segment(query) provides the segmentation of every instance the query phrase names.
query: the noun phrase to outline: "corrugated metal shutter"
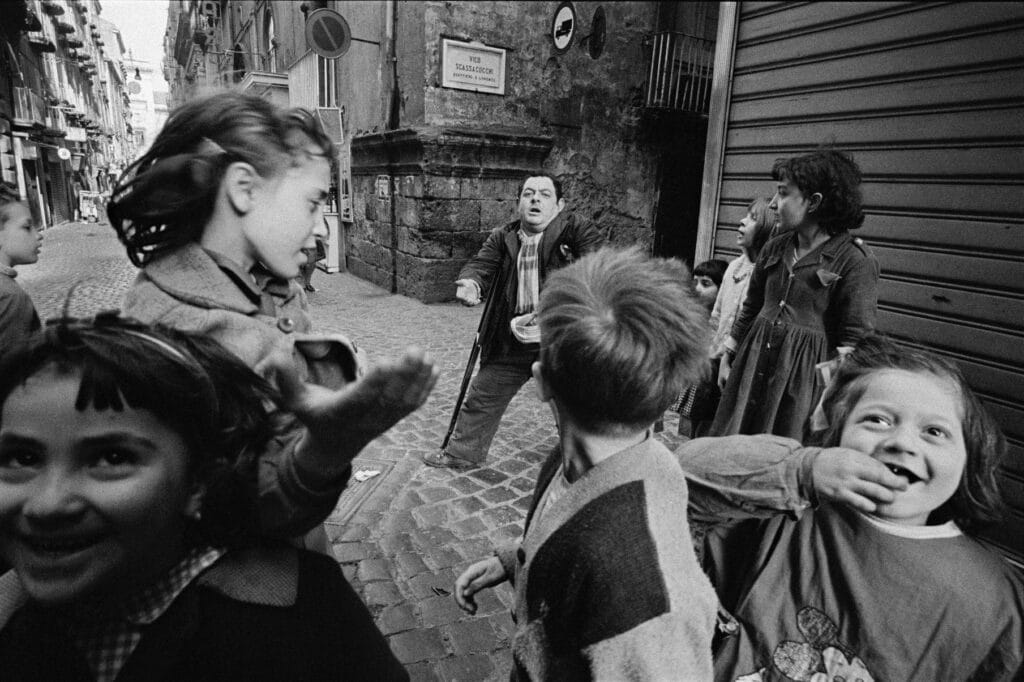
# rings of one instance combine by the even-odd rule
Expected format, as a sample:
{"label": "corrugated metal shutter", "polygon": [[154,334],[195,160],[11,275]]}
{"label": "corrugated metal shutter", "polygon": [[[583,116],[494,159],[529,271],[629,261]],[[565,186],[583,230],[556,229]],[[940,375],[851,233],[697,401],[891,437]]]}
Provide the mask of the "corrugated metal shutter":
{"label": "corrugated metal shutter", "polygon": [[1004,490],[1014,507],[1010,519],[991,539],[1024,560],[1024,3],[748,3],[739,6],[731,95],[726,119],[717,212],[712,198],[707,225],[701,225],[704,248],[724,257],[735,256],[736,226],[753,196],[771,194],[770,169],[775,158],[802,153],[824,142],[851,151],[862,168],[868,217],[858,235],[869,241],[881,264],[879,329],[907,343],[920,343],[961,363],[975,388],[1006,430],[1012,449],[1004,473]]}

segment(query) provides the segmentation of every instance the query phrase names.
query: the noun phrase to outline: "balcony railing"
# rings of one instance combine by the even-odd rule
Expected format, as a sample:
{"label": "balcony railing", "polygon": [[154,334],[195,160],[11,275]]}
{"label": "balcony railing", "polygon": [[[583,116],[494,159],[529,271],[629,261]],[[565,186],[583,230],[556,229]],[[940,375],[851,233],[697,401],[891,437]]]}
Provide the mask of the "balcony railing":
{"label": "balcony railing", "polygon": [[652,35],[652,57],[645,89],[645,107],[689,112],[704,116],[708,114],[715,42],[711,40],[704,39],[674,31],[664,31]]}
{"label": "balcony railing", "polygon": [[21,127],[44,126],[46,122],[45,116],[46,106],[41,96],[25,87],[16,87],[14,89],[14,124]]}

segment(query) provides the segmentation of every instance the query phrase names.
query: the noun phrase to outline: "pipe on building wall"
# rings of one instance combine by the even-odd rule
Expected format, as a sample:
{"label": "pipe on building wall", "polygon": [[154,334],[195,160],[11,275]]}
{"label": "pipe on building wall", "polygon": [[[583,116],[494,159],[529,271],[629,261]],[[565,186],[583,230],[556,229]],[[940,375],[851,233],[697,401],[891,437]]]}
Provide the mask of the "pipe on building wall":
{"label": "pipe on building wall", "polygon": [[[392,83],[386,130],[396,130],[400,124],[400,93],[398,77],[397,56],[397,42],[398,4],[397,0],[392,0],[389,4],[391,12],[389,51],[392,73]],[[398,293],[398,240],[396,183],[393,174],[389,173],[390,216],[392,261],[391,288],[392,293]]]}

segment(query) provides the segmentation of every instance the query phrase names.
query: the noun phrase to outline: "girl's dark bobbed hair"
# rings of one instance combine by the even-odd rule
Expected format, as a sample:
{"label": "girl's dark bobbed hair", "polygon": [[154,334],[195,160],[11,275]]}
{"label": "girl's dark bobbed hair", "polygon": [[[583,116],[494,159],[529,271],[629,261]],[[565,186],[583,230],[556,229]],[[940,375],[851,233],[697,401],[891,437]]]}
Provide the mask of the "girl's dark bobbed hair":
{"label": "girl's dark bobbed hair", "polygon": [[772,178],[778,182],[791,182],[797,186],[805,199],[816,193],[822,194],[822,199],[814,214],[819,224],[828,234],[833,235],[860,228],[864,220],[862,192],[861,188],[862,176],[860,168],[849,154],[835,149],[823,148],[805,155],[776,160],[772,170]]}
{"label": "girl's dark bobbed hair", "polygon": [[182,437],[189,450],[188,468],[193,481],[205,488],[201,519],[189,523],[194,542],[231,547],[252,544],[259,536],[256,500],[258,455],[277,432],[276,419],[267,408],[275,396],[273,389],[231,353],[209,338],[165,328],[144,325],[110,312],[85,320],[65,318],[49,321],[42,333],[5,356],[0,364],[0,407],[15,389],[43,370],[82,376],[75,405],[77,410],[120,411],[127,409],[147,410]]}
{"label": "girl's dark bobbed hair", "polygon": [[261,98],[236,92],[223,92],[192,100],[173,111],[148,151],[128,167],[113,189],[107,211],[110,220],[134,265],[142,267],[165,252],[198,240],[213,211],[222,177],[228,166],[235,161],[250,163],[261,176],[271,177],[289,165],[289,159],[309,154],[309,141],[329,163],[334,159],[333,144],[316,118],[306,109],[283,109]]}
{"label": "girl's dark bobbed hair", "polygon": [[827,422],[827,427],[808,436],[808,443],[828,447],[838,446],[849,415],[866,390],[869,375],[882,370],[899,370],[930,374],[950,382],[956,389],[962,408],[962,428],[967,457],[964,471],[958,488],[947,502],[932,513],[931,522],[955,521],[965,532],[972,532],[1001,519],[1004,507],[997,480],[997,472],[1006,452],[1006,441],[1001,429],[968,385],[961,371],[954,363],[930,352],[896,345],[892,340],[882,335],[875,334],[864,338],[844,360],[823,395],[822,406]]}

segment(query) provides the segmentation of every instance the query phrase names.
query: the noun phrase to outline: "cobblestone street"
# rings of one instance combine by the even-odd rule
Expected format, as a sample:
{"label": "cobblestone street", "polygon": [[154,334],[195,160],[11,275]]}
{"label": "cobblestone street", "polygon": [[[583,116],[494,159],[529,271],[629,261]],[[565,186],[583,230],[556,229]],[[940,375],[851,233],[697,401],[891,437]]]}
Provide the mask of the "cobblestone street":
{"label": "cobblestone street", "polygon": [[[480,311],[453,304],[426,305],[382,289],[346,274],[330,275],[318,270],[312,278],[317,292],[310,295],[312,317],[319,330],[345,333],[373,358],[395,356],[412,343],[428,350],[442,371],[439,383],[426,405],[369,446],[356,461],[354,470],[381,472],[363,482],[352,481],[327,525],[337,560],[373,613],[397,657],[407,666],[413,680],[505,680],[511,663],[508,647],[512,625],[508,612],[513,594],[507,585],[480,596],[478,615],[469,617],[458,609],[451,594],[455,577],[469,564],[490,554],[495,545],[517,539],[542,458],[556,440],[550,410],[536,399],[531,382],[513,402],[499,430],[485,467],[467,472],[433,469],[422,464],[420,457],[438,447],[445,434]],[[61,312],[70,286],[77,285],[67,309],[75,316],[117,307],[136,273],[107,224],[70,223],[45,230],[40,262],[20,269],[18,281],[31,294],[43,319]],[[670,414],[662,437],[670,446],[677,441],[675,415]]]}

